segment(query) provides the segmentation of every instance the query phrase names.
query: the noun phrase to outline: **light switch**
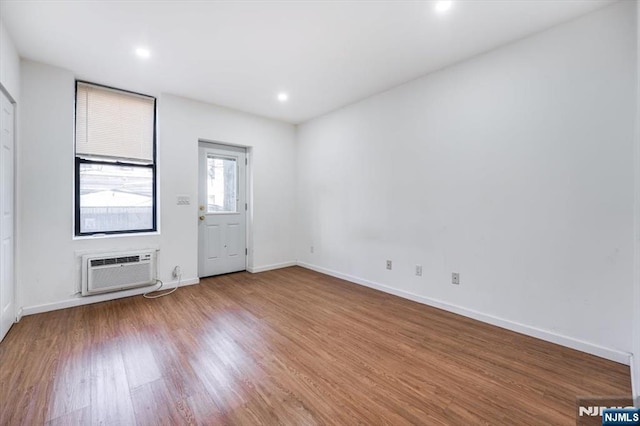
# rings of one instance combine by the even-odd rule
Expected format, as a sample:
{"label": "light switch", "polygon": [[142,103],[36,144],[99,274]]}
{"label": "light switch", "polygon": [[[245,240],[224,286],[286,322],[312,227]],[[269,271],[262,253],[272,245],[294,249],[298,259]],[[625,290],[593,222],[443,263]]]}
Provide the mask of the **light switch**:
{"label": "light switch", "polygon": [[177,205],[190,205],[190,197],[187,195],[178,195],[177,198]]}

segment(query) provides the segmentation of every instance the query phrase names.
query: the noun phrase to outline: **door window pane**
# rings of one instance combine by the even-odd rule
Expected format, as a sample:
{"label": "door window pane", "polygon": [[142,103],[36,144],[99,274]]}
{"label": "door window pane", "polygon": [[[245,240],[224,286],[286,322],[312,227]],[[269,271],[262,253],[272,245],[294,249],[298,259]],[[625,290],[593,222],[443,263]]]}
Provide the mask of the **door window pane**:
{"label": "door window pane", "polygon": [[90,163],[81,163],[79,176],[80,192],[80,233],[95,233],[136,230],[151,230],[153,226],[153,172],[151,167],[139,166],[126,166]]}
{"label": "door window pane", "polygon": [[208,156],[207,161],[207,213],[233,213],[237,212],[237,165],[235,159],[212,156]]}

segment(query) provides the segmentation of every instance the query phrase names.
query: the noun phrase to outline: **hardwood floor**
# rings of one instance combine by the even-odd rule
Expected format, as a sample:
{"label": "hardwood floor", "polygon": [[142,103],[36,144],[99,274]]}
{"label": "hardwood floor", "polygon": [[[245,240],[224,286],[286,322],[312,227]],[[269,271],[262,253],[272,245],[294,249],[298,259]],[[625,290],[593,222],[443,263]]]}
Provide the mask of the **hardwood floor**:
{"label": "hardwood floor", "polygon": [[256,274],[240,273],[202,280],[201,284],[182,288],[170,296],[154,300],[135,297],[25,317],[14,326],[0,346],[0,425],[157,424],[392,424],[466,425],[473,424],[575,424],[575,402],[578,395],[630,395],[629,367],[296,267]]}

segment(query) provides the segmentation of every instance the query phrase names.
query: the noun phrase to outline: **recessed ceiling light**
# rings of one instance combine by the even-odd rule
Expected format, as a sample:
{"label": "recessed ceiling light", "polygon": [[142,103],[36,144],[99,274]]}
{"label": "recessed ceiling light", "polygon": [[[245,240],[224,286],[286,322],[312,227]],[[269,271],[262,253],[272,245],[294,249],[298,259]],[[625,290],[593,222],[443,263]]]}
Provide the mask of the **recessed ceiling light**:
{"label": "recessed ceiling light", "polygon": [[146,48],[138,47],[140,48],[136,48],[135,52],[138,57],[145,58],[145,59],[150,57],[150,50]]}
{"label": "recessed ceiling light", "polygon": [[277,95],[277,99],[281,102],[286,102],[288,99],[288,94],[284,92],[282,92]]}
{"label": "recessed ceiling light", "polygon": [[439,13],[443,13],[452,8],[453,2],[452,0],[441,0],[436,2],[435,6],[435,10]]}

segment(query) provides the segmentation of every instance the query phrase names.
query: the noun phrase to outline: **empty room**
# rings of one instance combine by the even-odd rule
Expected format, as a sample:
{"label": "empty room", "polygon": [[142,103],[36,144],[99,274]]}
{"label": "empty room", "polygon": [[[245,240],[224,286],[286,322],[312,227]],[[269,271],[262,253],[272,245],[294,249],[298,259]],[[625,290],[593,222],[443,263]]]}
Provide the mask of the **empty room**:
{"label": "empty room", "polygon": [[640,6],[636,0],[256,1],[0,0],[0,425],[352,425],[640,425]]}

